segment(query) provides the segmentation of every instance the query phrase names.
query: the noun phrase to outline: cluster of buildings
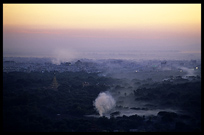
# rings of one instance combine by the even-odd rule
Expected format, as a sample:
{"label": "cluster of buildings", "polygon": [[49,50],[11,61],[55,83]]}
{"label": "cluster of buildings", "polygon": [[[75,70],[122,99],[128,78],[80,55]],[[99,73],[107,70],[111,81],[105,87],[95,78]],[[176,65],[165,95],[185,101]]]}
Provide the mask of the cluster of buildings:
{"label": "cluster of buildings", "polygon": [[69,71],[73,72],[84,71],[88,73],[98,73],[102,75],[103,76],[104,74],[109,72],[112,73],[117,72],[115,73],[122,72],[132,72],[137,73],[142,72],[161,71],[170,70],[174,71],[176,70],[180,72],[186,72],[183,70],[185,70],[189,69],[193,71],[197,71],[201,72],[201,63],[200,61],[192,60],[176,60],[162,61],[158,60],[140,61],[120,60],[116,59],[90,60],[89,59],[85,60],[83,59],[70,62],[62,62],[59,64],[53,64],[51,60],[49,59],[38,58],[38,59],[33,58],[27,59],[29,58],[22,59],[24,58],[17,58],[13,59],[5,58],[3,60],[3,72],[11,72],[15,71],[24,72],[35,72],[35,71],[44,73],[45,72],[55,71],[62,72]]}
{"label": "cluster of buildings", "polygon": [[79,59],[78,61],[72,63],[70,62],[64,62],[58,65],[51,62],[43,61],[45,62],[34,62],[33,63],[32,58],[30,62],[24,61],[6,60],[3,61],[3,72],[15,72],[13,71],[22,72],[35,72],[35,71],[44,73],[45,72],[55,71],[62,72],[69,71],[76,72],[81,71],[92,72],[96,72],[97,69],[96,68],[93,63],[85,62],[82,63]]}

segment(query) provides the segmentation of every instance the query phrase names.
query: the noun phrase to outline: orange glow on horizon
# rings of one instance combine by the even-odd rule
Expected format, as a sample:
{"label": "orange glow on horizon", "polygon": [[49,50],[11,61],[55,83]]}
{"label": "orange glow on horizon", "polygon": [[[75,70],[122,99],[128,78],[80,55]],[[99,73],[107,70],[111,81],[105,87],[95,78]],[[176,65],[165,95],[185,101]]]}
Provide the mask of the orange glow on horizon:
{"label": "orange glow on horizon", "polygon": [[24,28],[28,28],[55,29],[73,28],[90,29],[136,29],[141,28],[168,27],[174,28],[182,26],[187,26],[200,27],[201,23],[201,4],[3,4],[3,26],[11,26]]}

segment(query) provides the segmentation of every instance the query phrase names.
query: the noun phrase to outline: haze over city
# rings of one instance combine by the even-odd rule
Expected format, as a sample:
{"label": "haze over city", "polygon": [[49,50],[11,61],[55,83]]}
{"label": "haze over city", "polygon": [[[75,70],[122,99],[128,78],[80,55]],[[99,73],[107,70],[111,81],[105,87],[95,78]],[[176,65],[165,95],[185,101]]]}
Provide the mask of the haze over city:
{"label": "haze over city", "polygon": [[[152,58],[151,52],[156,53],[155,58],[174,59],[182,57],[182,59],[189,55],[194,58],[199,58],[201,53],[201,4],[3,4],[3,57],[52,57],[60,59],[89,58],[107,58],[107,53],[109,58],[124,58],[119,54],[127,54],[126,58],[130,57],[128,56],[129,52],[133,58],[143,57],[140,53],[147,54],[145,59]],[[166,54],[169,51],[175,53]]]}
{"label": "haze over city", "polygon": [[3,121],[3,132],[201,132],[201,35],[201,4],[196,4],[3,4]]}

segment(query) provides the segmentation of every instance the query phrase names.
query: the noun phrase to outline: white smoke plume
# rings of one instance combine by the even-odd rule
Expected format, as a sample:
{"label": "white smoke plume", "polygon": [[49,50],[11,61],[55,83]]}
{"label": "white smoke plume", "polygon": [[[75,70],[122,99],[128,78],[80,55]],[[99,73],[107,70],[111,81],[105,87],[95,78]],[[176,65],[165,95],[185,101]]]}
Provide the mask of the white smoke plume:
{"label": "white smoke plume", "polygon": [[116,102],[109,92],[104,92],[100,93],[93,103],[93,104],[98,112],[99,112],[100,116],[103,116],[103,114],[109,111],[115,107],[116,103]]}
{"label": "white smoke plume", "polygon": [[62,49],[58,49],[54,50],[53,54],[52,57],[53,55],[52,64],[60,65],[62,62],[69,62],[76,59],[80,58],[79,52],[78,54],[75,50],[71,49],[64,48]]}
{"label": "white smoke plume", "polygon": [[180,69],[181,69],[186,72],[185,78],[187,76],[196,76],[195,73],[194,69],[190,69],[186,67],[180,67]]}
{"label": "white smoke plume", "polygon": [[57,58],[51,60],[52,64],[60,65],[61,64],[61,60],[59,59],[55,59]]}

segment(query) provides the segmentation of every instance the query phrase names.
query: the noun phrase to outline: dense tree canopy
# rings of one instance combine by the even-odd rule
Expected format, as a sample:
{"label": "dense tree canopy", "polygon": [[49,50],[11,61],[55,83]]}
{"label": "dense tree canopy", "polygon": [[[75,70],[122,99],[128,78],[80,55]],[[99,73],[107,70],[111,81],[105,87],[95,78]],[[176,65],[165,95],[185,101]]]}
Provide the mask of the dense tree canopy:
{"label": "dense tree canopy", "polygon": [[[157,84],[156,82],[152,88],[141,87],[134,91],[135,97],[135,101],[150,101],[161,106],[172,106],[180,108],[189,113],[185,115],[168,112],[159,112],[157,116],[143,117],[136,114],[131,116],[117,116],[120,112],[113,113],[112,117],[108,118],[103,116],[98,118],[92,117],[85,117],[85,115],[89,115],[98,114],[93,106],[93,102],[100,92],[108,90],[111,88],[118,90],[124,89],[120,79],[115,79],[108,77],[100,77],[95,73],[89,73],[81,71],[82,72],[65,72],[61,73],[57,72],[32,72],[28,73],[22,72],[15,72],[3,73],[3,130],[11,132],[57,132],[71,132],[78,131],[89,132],[96,131],[113,132],[114,130],[123,131],[135,131],[129,129],[137,129],[136,131],[201,131],[200,119],[201,115],[201,82],[196,82],[180,84],[163,84],[165,83]],[[54,90],[49,87],[55,75],[59,84],[58,90]],[[88,82],[88,85],[83,86],[83,82]],[[138,82],[138,80],[133,80],[133,84]],[[126,92],[124,96],[128,96]]]}

